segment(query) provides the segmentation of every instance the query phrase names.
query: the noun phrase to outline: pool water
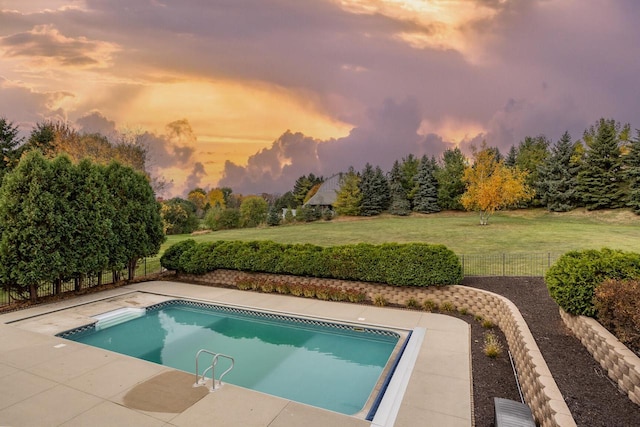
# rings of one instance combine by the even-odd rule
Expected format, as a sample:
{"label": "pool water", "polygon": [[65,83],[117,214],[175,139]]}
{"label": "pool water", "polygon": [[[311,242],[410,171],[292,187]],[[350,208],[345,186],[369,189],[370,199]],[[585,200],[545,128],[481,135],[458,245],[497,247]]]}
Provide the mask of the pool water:
{"label": "pool water", "polygon": [[[65,338],[190,372],[195,372],[195,355],[201,349],[228,355],[235,359],[235,366],[224,378],[224,382],[346,414],[354,414],[362,410],[380,377],[400,337],[396,332],[342,325],[185,301],[172,301],[150,307],[144,316],[105,328],[88,327],[60,334]],[[202,355],[199,363],[200,373],[210,365],[212,358]],[[230,365],[221,358],[216,367],[216,377]]]}

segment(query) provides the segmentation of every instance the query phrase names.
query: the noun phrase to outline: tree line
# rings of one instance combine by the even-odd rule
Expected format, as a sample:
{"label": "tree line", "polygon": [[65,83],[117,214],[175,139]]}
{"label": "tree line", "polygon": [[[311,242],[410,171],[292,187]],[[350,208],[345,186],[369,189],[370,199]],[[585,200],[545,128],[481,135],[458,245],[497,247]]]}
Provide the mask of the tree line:
{"label": "tree line", "polygon": [[178,227],[178,232],[192,231],[198,228],[198,217],[203,218],[206,226],[214,230],[251,226],[263,223],[274,225],[296,221],[312,221],[332,218],[334,214],[356,216],[374,216],[383,213],[403,216],[415,212],[428,214],[445,210],[470,210],[479,212],[481,224],[486,224],[490,215],[498,209],[541,207],[553,212],[563,212],[583,207],[589,210],[628,207],[640,215],[640,130],[632,138],[630,125],[602,118],[584,131],[581,139],[573,140],[567,131],[554,144],[546,136],[526,137],[505,154],[485,143],[472,149],[472,158],[467,158],[459,148],[447,149],[439,158],[424,156],[420,158],[410,154],[394,162],[391,170],[385,173],[380,167],[368,164],[360,171],[351,168],[340,174],[340,185],[331,209],[306,205],[326,179],[312,173],[299,177],[291,190],[278,197],[271,194],[251,196],[242,210],[243,196],[233,194],[231,188],[218,188],[208,191],[197,189],[190,192],[186,200],[178,199],[169,203],[182,205],[181,218],[191,217],[191,229]]}
{"label": "tree line", "polygon": [[74,280],[77,291],[88,278],[97,277],[99,285],[103,271],[112,271],[117,281],[122,270],[127,269],[129,279],[134,277],[137,262],[140,258],[156,254],[165,238],[160,215],[160,206],[155,197],[148,175],[144,173],[145,153],[142,147],[125,142],[112,143],[100,135],[91,136],[78,134],[67,126],[59,123],[44,123],[36,125],[26,143],[18,137],[17,126],[0,117],[0,149],[3,155],[0,165],[1,182],[0,191],[0,282],[3,288],[22,298],[36,299],[40,286],[53,286],[54,293],[60,293],[62,282]]}

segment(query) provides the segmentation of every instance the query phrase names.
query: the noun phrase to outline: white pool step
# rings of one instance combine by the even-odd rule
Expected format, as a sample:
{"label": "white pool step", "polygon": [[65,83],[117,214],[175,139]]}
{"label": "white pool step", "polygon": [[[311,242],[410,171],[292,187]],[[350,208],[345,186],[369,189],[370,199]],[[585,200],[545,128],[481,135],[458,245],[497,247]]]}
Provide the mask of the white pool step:
{"label": "white pool step", "polygon": [[96,330],[101,330],[137,318],[144,316],[147,313],[145,308],[125,307],[91,317],[97,320],[95,326]]}

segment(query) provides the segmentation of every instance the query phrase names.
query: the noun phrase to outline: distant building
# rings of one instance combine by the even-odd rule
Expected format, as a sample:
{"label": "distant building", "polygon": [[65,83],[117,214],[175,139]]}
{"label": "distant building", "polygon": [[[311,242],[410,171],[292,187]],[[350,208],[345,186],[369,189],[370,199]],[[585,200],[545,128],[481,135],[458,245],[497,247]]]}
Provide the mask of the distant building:
{"label": "distant building", "polygon": [[339,191],[342,174],[336,174],[324,181],[319,188],[315,195],[310,198],[303,206],[312,206],[322,209],[333,209],[333,205],[337,198],[337,192]]}

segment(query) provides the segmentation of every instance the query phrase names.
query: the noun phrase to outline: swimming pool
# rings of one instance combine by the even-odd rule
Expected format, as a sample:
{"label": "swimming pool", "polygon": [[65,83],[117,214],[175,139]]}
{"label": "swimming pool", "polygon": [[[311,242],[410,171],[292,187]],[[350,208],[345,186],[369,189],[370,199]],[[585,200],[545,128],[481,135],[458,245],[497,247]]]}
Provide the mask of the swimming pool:
{"label": "swimming pool", "polygon": [[[350,415],[361,411],[369,399],[400,339],[400,335],[394,331],[354,326],[260,312],[183,300],[174,300],[147,307],[145,314],[120,323],[107,316],[95,324],[58,334],[65,338],[194,373],[196,353],[201,349],[227,354],[235,359],[235,366],[223,380],[229,383],[315,406]],[[207,367],[207,362],[201,364],[202,370]],[[225,365],[215,370],[224,371]]]}

